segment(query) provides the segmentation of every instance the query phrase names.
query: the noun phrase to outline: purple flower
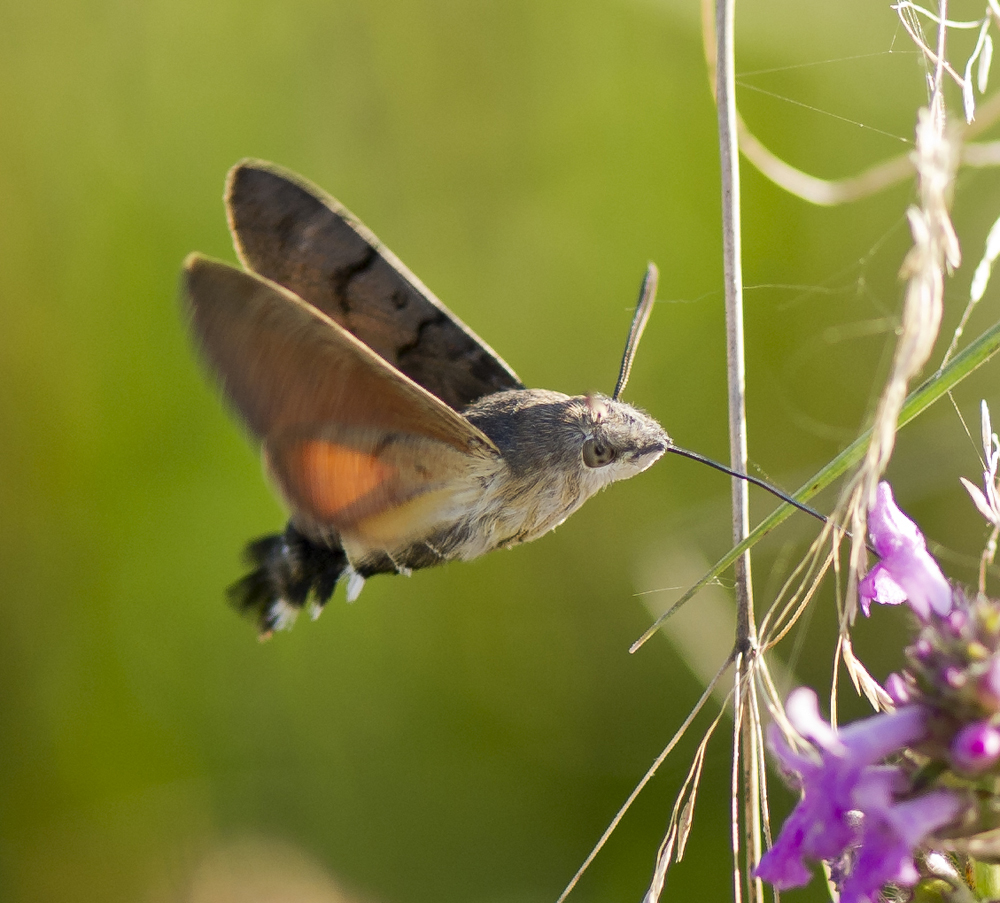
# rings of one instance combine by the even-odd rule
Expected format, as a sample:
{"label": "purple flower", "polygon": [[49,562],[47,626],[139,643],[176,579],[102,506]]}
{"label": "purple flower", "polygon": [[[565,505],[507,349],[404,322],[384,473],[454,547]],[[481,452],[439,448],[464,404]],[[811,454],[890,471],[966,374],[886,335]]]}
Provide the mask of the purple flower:
{"label": "purple flower", "polygon": [[867,901],[886,882],[914,884],[917,876],[911,851],[930,833],[953,818],[959,808],[958,798],[946,791],[936,791],[911,800],[896,803],[896,796],[908,789],[908,779],[901,768],[876,764],[888,755],[920,739],[926,731],[927,712],[916,704],[857,722],[837,732],[821,718],[815,693],[803,687],[790,694],[785,711],[794,729],[813,744],[813,749],[796,753],[773,727],[768,739],[784,770],[795,774],[803,796],[783,826],[778,838],[757,866],[756,875],[782,889],[806,884],[812,875],[805,861],[847,862],[846,869],[840,869],[842,900],[848,903]]}
{"label": "purple flower", "polygon": [[973,775],[978,774],[992,767],[1000,758],[1000,731],[988,722],[979,721],[969,724],[962,728],[952,740],[950,751],[951,762],[957,770]]}
{"label": "purple flower", "polygon": [[869,515],[869,530],[872,543],[881,560],[871,569],[859,585],[860,604],[867,617],[872,601],[888,604],[898,604],[906,600],[918,616],[927,621],[931,611],[944,617],[951,610],[952,600],[951,588],[935,561],[927,551],[924,538],[915,524],[905,516],[895,504],[889,484],[881,481],[876,490],[876,501]]}
{"label": "purple flower", "polygon": [[870,903],[886,883],[893,883],[904,886],[913,886],[919,877],[912,855],[913,850],[929,834],[954,818],[960,807],[959,798],[948,791],[933,791],[912,800],[893,802],[891,783],[871,773],[859,785],[856,795],[865,805],[862,827],[862,836],[851,871],[839,886],[841,903]]}

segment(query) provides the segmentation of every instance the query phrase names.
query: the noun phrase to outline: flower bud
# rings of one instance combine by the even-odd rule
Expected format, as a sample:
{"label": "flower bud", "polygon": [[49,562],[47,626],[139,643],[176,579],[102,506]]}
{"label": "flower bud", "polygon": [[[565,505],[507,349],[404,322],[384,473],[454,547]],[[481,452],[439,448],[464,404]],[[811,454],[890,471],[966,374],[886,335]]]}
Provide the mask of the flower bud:
{"label": "flower bud", "polygon": [[1000,658],[992,658],[987,670],[980,679],[978,685],[980,703],[986,708],[993,712],[1000,711]]}
{"label": "flower bud", "polygon": [[961,635],[962,631],[968,622],[968,616],[966,612],[962,610],[954,609],[945,616],[945,622],[950,630],[956,637]]}
{"label": "flower bud", "polygon": [[950,750],[952,763],[957,770],[970,774],[978,774],[984,772],[1000,760],[1000,730],[986,722],[976,722],[963,727],[953,739]]}
{"label": "flower bud", "polygon": [[942,676],[947,686],[956,689],[963,687],[967,682],[967,678],[963,669],[955,665],[949,665],[943,669]]}
{"label": "flower bud", "polygon": [[893,672],[888,675],[885,684],[885,689],[895,705],[900,706],[906,705],[911,699],[911,695],[910,690],[904,678],[897,673]]}

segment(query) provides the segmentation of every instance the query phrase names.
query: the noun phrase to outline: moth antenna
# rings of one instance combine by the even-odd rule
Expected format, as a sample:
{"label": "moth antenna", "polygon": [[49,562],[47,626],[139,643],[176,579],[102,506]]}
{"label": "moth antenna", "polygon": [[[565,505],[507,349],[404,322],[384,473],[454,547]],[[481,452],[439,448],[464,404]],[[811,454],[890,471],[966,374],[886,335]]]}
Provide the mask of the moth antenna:
{"label": "moth antenna", "polygon": [[[658,281],[658,269],[654,263],[650,262],[647,267],[623,356],[619,375],[612,399],[618,401],[627,383],[638,344],[650,316],[656,293]],[[826,524],[828,520],[826,516],[761,479],[732,469],[707,457],[671,444],[667,450],[672,453],[700,462],[736,478],[742,479],[767,491],[783,501]]]}
{"label": "moth antenna", "polygon": [[812,516],[825,524],[828,520],[826,516],[807,505],[798,501],[794,498],[761,479],[734,470],[718,462],[697,453],[670,444],[667,450],[671,452],[705,464],[729,475],[746,481],[762,488],[801,511]]}
{"label": "moth antenna", "polygon": [[619,375],[612,399],[618,400],[628,381],[634,357],[640,340],[650,315],[656,294],[658,279],[658,270],[655,264],[650,262],[647,267],[623,356]]}

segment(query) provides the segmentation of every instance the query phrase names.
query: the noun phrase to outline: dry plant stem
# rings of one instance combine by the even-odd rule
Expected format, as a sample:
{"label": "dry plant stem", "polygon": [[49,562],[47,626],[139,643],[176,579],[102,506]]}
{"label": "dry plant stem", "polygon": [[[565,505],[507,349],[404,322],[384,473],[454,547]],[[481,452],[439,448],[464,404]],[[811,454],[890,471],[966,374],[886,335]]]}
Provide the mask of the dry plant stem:
{"label": "dry plant stem", "polygon": [[833,524],[828,521],[819,535],[812,543],[807,553],[789,575],[767,610],[759,626],[759,647],[763,655],[781,641],[801,616],[830,565],[833,556],[832,552],[822,553],[835,529]]}
{"label": "dry plant stem", "polygon": [[[659,768],[683,737],[694,720],[711,697],[716,687],[733,661],[732,655],[725,662],[710,682],[695,705],[682,724],[630,794],[588,856],[555,903],[563,903],[574,888],[616,828],[632,804],[656,773]],[[719,720],[718,716],[710,729],[710,733]],[[646,900],[656,900],[648,894]]]}
{"label": "dry plant stem", "polygon": [[[740,150],[747,159],[766,177],[780,187],[808,202],[821,206],[834,206],[857,201],[911,178],[914,172],[914,165],[910,155],[901,155],[879,163],[854,176],[836,180],[821,179],[797,169],[776,156],[762,144],[739,117],[738,122]],[[966,144],[962,149],[962,163],[967,166],[982,168],[1000,166],[1000,142],[988,142],[979,144]],[[995,95],[992,102],[989,125],[1000,118],[1000,95]],[[977,124],[985,121],[981,107]]]}
{"label": "dry plant stem", "polygon": [[744,889],[748,900],[763,901],[763,885],[752,873],[761,855],[759,826],[761,766],[757,753],[757,710],[753,675],[756,669],[755,650],[736,656],[734,674],[734,699],[733,754],[731,776],[731,841],[734,853],[733,862],[733,877],[734,903],[740,903]]}
{"label": "dry plant stem", "polygon": [[[900,155],[874,165],[855,176],[832,180],[822,179],[804,172],[773,154],[753,133],[737,112],[737,127],[740,151],[763,175],[788,192],[816,205],[831,206],[854,202],[905,181],[914,174],[914,164],[909,154]],[[976,107],[976,119],[962,130],[961,136],[966,143],[985,131],[1000,118],[1000,91]],[[989,142],[982,144],[965,143],[962,152],[962,164],[974,167],[990,167],[1000,165],[1000,142]],[[711,89],[715,95],[716,39],[711,0],[702,0],[703,47],[712,80]]]}
{"label": "dry plant stem", "polygon": [[[720,150],[723,228],[724,280],[726,307],[730,453],[731,466],[740,472],[747,472],[747,451],[740,211],[739,159],[735,91],[735,0],[717,0],[715,25],[717,37],[716,93]],[[763,900],[763,885],[750,875],[759,855],[760,811],[758,796],[760,762],[754,752],[754,731],[744,693],[753,693],[752,673],[755,666],[756,644],[749,550],[735,561],[737,615],[735,649],[737,653],[735,675],[736,687],[733,762],[734,811],[733,815],[734,901],[742,900],[741,859],[745,861],[748,899]],[[749,536],[749,496],[747,483],[733,478],[732,487],[733,542],[737,544]],[[744,837],[742,858],[739,831],[742,823]]]}
{"label": "dry plant stem", "polygon": [[[735,0],[717,0],[717,30],[719,46],[717,79],[718,91],[717,104],[721,165],[725,303],[726,309],[730,457],[731,467],[741,472],[747,471],[747,440],[745,410],[745,375],[739,178],[739,160],[736,135],[734,48],[733,39]],[[750,558],[748,552],[736,562],[736,587],[738,610],[737,645],[742,649],[755,641],[750,583]],[[732,484],[733,541],[738,544],[749,534],[748,487],[744,481],[734,478]]]}
{"label": "dry plant stem", "polygon": [[[976,110],[976,120],[964,126],[962,133],[963,141],[969,142],[990,128],[1000,117],[1000,92],[997,92],[984,101],[978,104]],[[964,155],[977,146],[973,145],[968,145],[963,153],[963,161],[973,165],[987,165],[985,164],[978,164],[967,158]],[[981,145],[985,147],[989,145]]]}
{"label": "dry plant stem", "polygon": [[1000,165],[1000,141],[989,142],[964,145],[962,149],[962,161],[963,165],[976,168],[986,168]]}
{"label": "dry plant stem", "polygon": [[763,759],[759,755],[758,743],[760,723],[760,716],[753,673],[756,667],[756,650],[747,653],[748,667],[739,669],[744,681],[741,755],[743,759],[743,791],[745,812],[744,827],[744,869],[748,898],[763,901],[763,883],[754,875],[754,869],[762,856],[761,839],[761,814],[762,810],[761,791],[764,780]]}
{"label": "dry plant stem", "polygon": [[[935,79],[936,91],[940,91],[941,77],[946,73],[961,87],[963,83],[963,79],[951,66],[943,56],[944,44],[940,37],[946,33],[946,21],[944,17],[938,19],[938,52],[934,53],[924,44],[920,35],[905,16],[900,16],[900,21],[916,45],[935,66],[936,70]],[[942,4],[943,9],[946,0]]]}
{"label": "dry plant stem", "polygon": [[838,180],[825,180],[808,174],[792,166],[776,156],[759,141],[740,117],[738,121],[740,147],[742,152],[761,173],[780,187],[808,202],[821,206],[832,206],[855,201],[875,193],[909,178],[913,172],[913,165],[908,156],[900,156],[875,165],[855,176]]}
{"label": "dry plant stem", "polygon": [[774,604],[769,608],[767,617],[777,610],[778,605],[792,586],[794,581],[801,577],[798,587],[784,603],[782,608],[775,617],[773,626],[766,622],[762,625],[760,650],[763,655],[783,640],[807,609],[814,595],[829,569],[833,559],[832,551],[821,558],[818,553],[818,543],[814,543],[813,548],[803,563],[787,580]]}
{"label": "dry plant stem", "polygon": [[[757,692],[756,690],[748,695],[753,709],[752,722],[754,730],[754,747],[755,755],[760,765],[758,772],[760,782],[757,790],[762,816],[766,845],[769,849],[772,843],[770,824],[769,799],[767,789],[767,777],[764,733],[763,732],[763,724]],[[761,852],[758,848],[755,852],[754,862],[759,861]]]}
{"label": "dry plant stem", "polygon": [[740,903],[742,896],[742,872],[739,852],[741,847],[740,829],[742,822],[740,808],[741,799],[740,786],[741,745],[743,737],[743,726],[745,719],[745,702],[742,676],[746,658],[741,654],[736,657],[734,696],[734,717],[732,743],[733,752],[732,761],[730,793],[731,812],[730,816],[731,844],[733,852],[733,903]]}
{"label": "dry plant stem", "polygon": [[979,573],[978,588],[980,593],[985,594],[986,590],[986,573],[988,568],[993,562],[996,556],[998,539],[1000,536],[1000,527],[994,527],[991,532],[988,540],[981,557]]}
{"label": "dry plant stem", "polygon": [[642,903],[657,903],[662,893],[670,865],[682,859],[690,830],[693,823],[693,811],[704,765],[707,747],[725,711],[725,705],[719,711],[700,741],[691,766],[676,799],[664,838],[659,849],[653,876]]}
{"label": "dry plant stem", "polygon": [[947,29],[947,10],[948,0],[939,0],[939,15],[938,40],[935,77],[934,82],[934,98],[941,98],[943,89],[942,80],[946,65],[945,52]]}
{"label": "dry plant stem", "polygon": [[[833,206],[857,201],[911,178],[914,173],[914,162],[909,154],[894,157],[870,167],[857,175],[841,179],[829,180],[818,178],[800,170],[774,155],[752,132],[739,115],[737,121],[740,151],[763,175],[780,187],[808,202],[821,206]],[[988,142],[979,144],[965,144],[962,149],[962,164],[973,167],[991,167],[1000,165],[1000,142]],[[1000,119],[1000,92],[977,107],[977,120],[962,130],[962,138],[969,139],[980,133]]]}

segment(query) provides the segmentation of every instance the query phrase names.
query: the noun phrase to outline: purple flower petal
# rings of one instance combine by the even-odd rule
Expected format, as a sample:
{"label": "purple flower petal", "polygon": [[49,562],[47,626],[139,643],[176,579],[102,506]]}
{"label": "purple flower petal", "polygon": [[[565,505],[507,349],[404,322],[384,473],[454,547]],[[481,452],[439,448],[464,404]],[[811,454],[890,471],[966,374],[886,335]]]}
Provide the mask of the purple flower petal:
{"label": "purple flower petal", "polygon": [[876,501],[870,512],[868,525],[872,543],[878,555],[883,558],[901,549],[918,546],[923,547],[924,539],[917,526],[895,504],[890,485],[883,480],[876,488]]}
{"label": "purple flower petal", "polygon": [[876,501],[869,515],[869,529],[872,543],[881,559],[863,580],[859,589],[862,607],[866,609],[871,600],[897,605],[899,593],[903,594],[916,614],[926,621],[932,611],[944,617],[952,608],[951,588],[931,555],[927,552],[924,538],[917,527],[895,504],[889,484],[881,481],[876,490]]}
{"label": "purple flower petal", "polygon": [[862,837],[852,869],[840,888],[840,903],[871,903],[885,884],[890,883],[911,887],[919,878],[913,859],[913,850],[930,834],[954,818],[960,807],[960,799],[948,791],[935,791],[918,798],[898,803],[892,802],[890,793],[879,793],[879,787],[871,786],[864,789],[867,801],[862,828]]}
{"label": "purple flower petal", "polygon": [[840,733],[841,740],[856,761],[864,765],[871,765],[922,737],[926,731],[927,712],[922,706],[910,705],[892,712],[879,714],[847,725]]}
{"label": "purple flower petal", "polygon": [[784,824],[773,846],[762,856],[756,870],[757,876],[781,889],[807,884],[811,876],[806,860],[834,862],[856,847],[858,857],[864,857],[869,825],[877,827],[871,855],[873,864],[856,877],[857,866],[851,869],[848,878],[855,903],[861,901],[875,875],[887,874],[908,878],[907,863],[912,867],[910,836],[893,827],[890,815],[899,804],[893,802],[894,794],[906,790],[906,777],[902,769],[875,764],[890,754],[918,740],[926,731],[927,713],[921,706],[911,705],[853,723],[837,733],[820,715],[816,694],[806,687],[790,693],[784,709],[793,727],[813,744],[812,755],[792,750],[774,724],[769,733],[769,744],[784,770],[795,774],[803,796]]}
{"label": "purple flower petal", "polygon": [[785,704],[785,712],[792,725],[799,734],[823,749],[841,751],[843,746],[832,726],[823,719],[819,711],[817,694],[809,687],[800,687],[790,693]]}
{"label": "purple flower petal", "polygon": [[871,602],[888,605],[897,605],[907,601],[907,594],[895,581],[884,564],[880,562],[875,564],[859,584],[860,605],[865,616],[869,616]]}
{"label": "purple flower petal", "polygon": [[763,855],[755,870],[755,876],[770,883],[779,889],[804,886],[811,880],[812,874],[804,864],[803,847],[808,846],[807,835],[811,826],[806,818],[802,817],[796,808],[786,821],[779,837],[772,847]]}
{"label": "purple flower petal", "polygon": [[951,588],[931,555],[924,549],[912,549],[898,552],[891,556],[888,566],[892,569],[894,578],[906,594],[909,605],[917,615],[926,620],[932,611],[942,617],[951,610],[952,602]]}
{"label": "purple flower petal", "polygon": [[806,884],[811,874],[804,861],[835,860],[859,840],[859,824],[853,813],[866,808],[864,798],[858,798],[858,786],[875,783],[883,788],[882,796],[888,798],[902,774],[899,769],[876,767],[876,762],[923,735],[926,725],[926,712],[919,706],[909,706],[854,723],[838,733],[820,717],[816,693],[806,688],[800,688],[791,694],[786,704],[786,713],[796,730],[815,744],[815,755],[809,756],[791,750],[774,725],[769,733],[770,746],[785,771],[796,772],[803,796],[784,825],[773,846],[761,859],[755,874],[781,889]]}

